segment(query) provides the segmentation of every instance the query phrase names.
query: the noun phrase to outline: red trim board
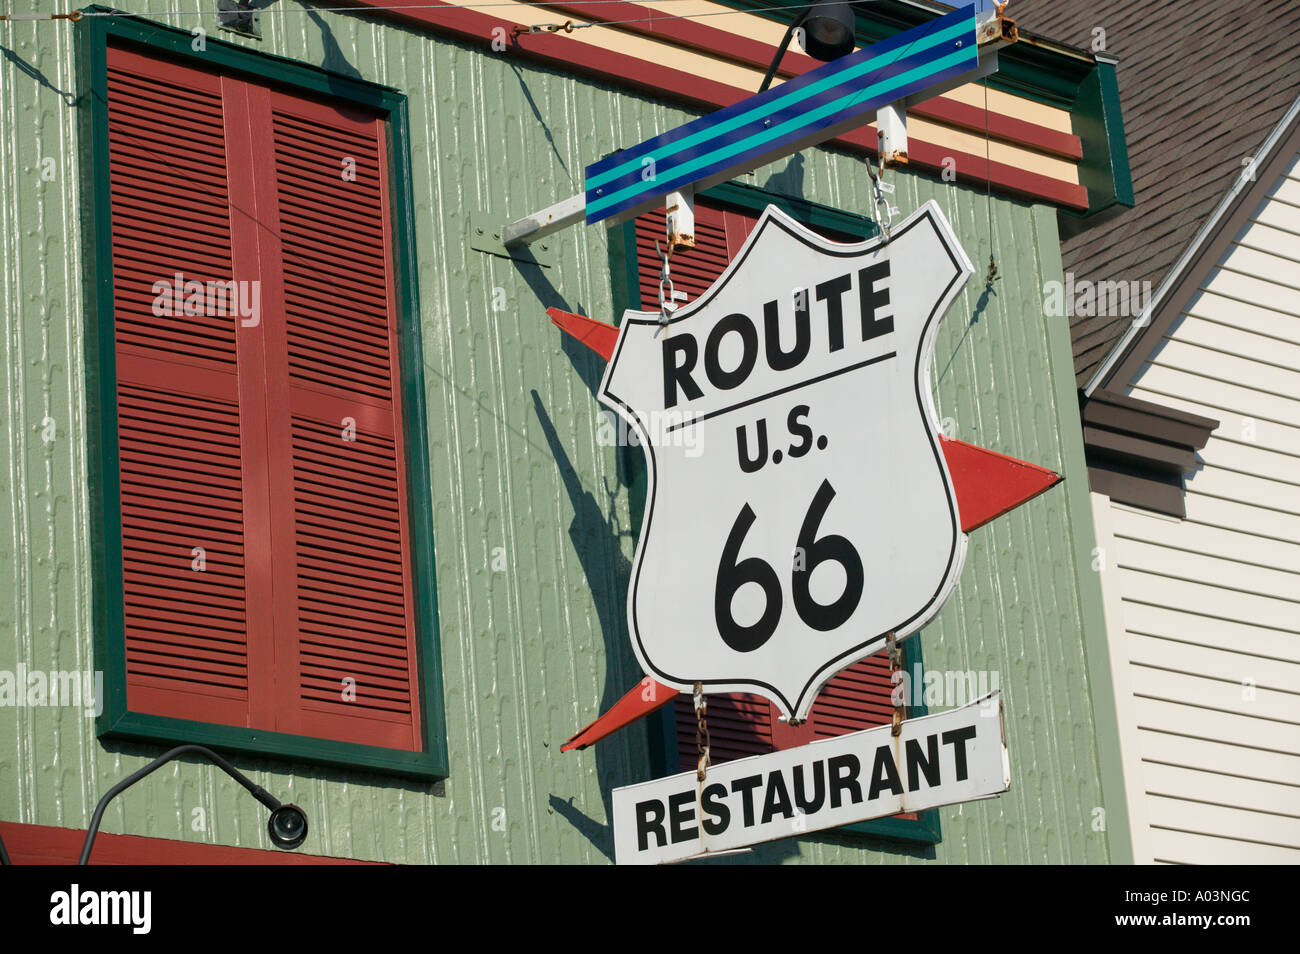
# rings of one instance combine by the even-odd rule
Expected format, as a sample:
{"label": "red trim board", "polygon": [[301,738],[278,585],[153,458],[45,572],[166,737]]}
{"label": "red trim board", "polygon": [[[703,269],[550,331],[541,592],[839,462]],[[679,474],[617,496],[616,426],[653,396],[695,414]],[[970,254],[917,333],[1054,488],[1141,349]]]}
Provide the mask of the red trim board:
{"label": "red trim board", "polygon": [[[142,836],[101,833],[97,834],[91,856],[91,863],[97,865],[191,864],[212,865],[332,865],[381,863],[282,851],[245,848]],[[0,822],[0,835],[14,864],[47,865],[75,865],[79,859],[87,830],[5,822]]]}

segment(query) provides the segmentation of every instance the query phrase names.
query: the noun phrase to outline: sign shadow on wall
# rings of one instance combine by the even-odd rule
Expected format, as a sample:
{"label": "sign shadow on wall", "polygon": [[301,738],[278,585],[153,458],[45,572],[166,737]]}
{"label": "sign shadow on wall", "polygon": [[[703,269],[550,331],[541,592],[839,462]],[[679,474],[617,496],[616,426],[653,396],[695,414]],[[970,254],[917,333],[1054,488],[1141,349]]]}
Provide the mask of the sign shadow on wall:
{"label": "sign shadow on wall", "polygon": [[[631,528],[620,528],[615,521],[615,501],[620,489],[605,487],[606,503],[602,506],[591,491],[585,489],[536,390],[531,391],[537,415],[575,513],[568,532],[591,590],[605,646],[606,669],[598,712],[605,712],[644,677],[630,648],[626,624],[626,596],[631,567],[620,545],[622,538],[634,536]],[[646,757],[638,763],[643,769],[649,765],[649,748],[644,720],[591,747],[605,818],[613,820],[612,789],[644,780],[635,760],[627,758],[625,746],[641,746]],[[598,822],[573,803],[573,798],[562,799],[551,793],[549,807],[566,820],[610,860],[614,860],[612,823]],[[709,862],[734,863],[738,860],[773,864],[799,853],[788,841],[765,844],[743,855],[701,860]],[[626,488],[631,476],[623,472],[626,455],[619,454],[619,482]]]}
{"label": "sign shadow on wall", "polygon": [[[630,528],[616,526],[614,503],[621,489],[605,485],[606,504],[599,503],[593,493],[585,488],[536,389],[531,391],[536,413],[574,512],[568,533],[592,594],[594,607],[605,646],[605,672],[599,710],[605,712],[642,677],[630,647],[625,618],[626,594],[632,564],[624,555],[620,540],[633,534]],[[619,750],[623,745],[599,744],[594,747],[596,774],[607,819],[612,819],[612,788],[642,780],[633,770],[633,764]],[[607,858],[614,859],[612,826],[595,821],[571,804],[551,795],[551,806],[587,837]],[[644,734],[644,729],[619,740],[625,745]]]}
{"label": "sign shadow on wall", "polygon": [[992,283],[994,279],[986,282],[968,322],[943,369],[936,378],[936,385],[941,384],[952,366],[955,359],[965,343],[971,331],[979,322],[987,310],[992,297],[996,297],[997,293]]}

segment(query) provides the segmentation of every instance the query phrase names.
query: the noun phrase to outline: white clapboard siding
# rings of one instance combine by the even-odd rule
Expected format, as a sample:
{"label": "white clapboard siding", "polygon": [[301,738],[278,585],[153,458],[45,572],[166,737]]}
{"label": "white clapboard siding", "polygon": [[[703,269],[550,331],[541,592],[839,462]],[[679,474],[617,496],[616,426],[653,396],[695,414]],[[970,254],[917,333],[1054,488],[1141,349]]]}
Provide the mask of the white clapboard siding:
{"label": "white clapboard siding", "polygon": [[1116,536],[1184,549],[1241,563],[1277,567],[1300,566],[1300,542],[1263,537],[1233,528],[1201,525],[1193,522],[1151,518],[1148,514],[1134,510],[1117,510],[1113,518]]}
{"label": "white clapboard siding", "polygon": [[1214,432],[1213,439],[1234,441],[1241,444],[1279,452],[1294,457],[1300,454],[1300,427],[1239,413],[1235,411],[1178,396],[1160,395],[1134,387],[1130,393],[1132,397],[1217,420],[1220,425]]}
{"label": "white clapboard siding", "polygon": [[1291,167],[1274,185],[1270,191],[1270,201],[1264,203],[1252,216],[1253,220],[1289,232],[1300,234],[1300,201],[1295,200],[1295,192],[1300,183],[1300,165],[1293,163]]}
{"label": "white clapboard siding", "polygon": [[1300,540],[1300,515],[1289,514],[1240,502],[1206,495],[1188,488],[1184,499],[1188,521],[1214,526],[1226,527],[1261,537],[1291,541]]}
{"label": "white clapboard siding", "polygon": [[1151,841],[1156,862],[1168,864],[1220,864],[1257,865],[1266,864],[1289,865],[1300,864],[1300,850],[1228,840],[1221,837],[1200,835],[1157,828],[1152,832]]}
{"label": "white clapboard siding", "polygon": [[1224,268],[1215,271],[1209,281],[1200,287],[1205,290],[1231,298],[1249,302],[1269,309],[1300,316],[1300,290],[1270,281],[1266,277],[1250,275],[1240,271]]}
{"label": "white clapboard siding", "polygon": [[1279,367],[1265,360],[1263,355],[1257,360],[1189,343],[1174,337],[1165,340],[1152,356],[1152,363],[1162,367],[1169,367],[1232,383],[1244,384],[1252,389],[1284,396],[1293,396],[1300,393],[1300,371]]}
{"label": "white clapboard siding", "polygon": [[1129,802],[1139,799],[1133,842],[1138,862],[1300,864],[1300,164],[1293,164],[1189,301],[1178,304],[1185,311],[1125,388],[1134,397],[1217,420],[1220,425],[1200,453],[1201,466],[1185,480],[1186,518],[1177,519],[1093,497],[1099,545],[1108,552],[1102,574]]}
{"label": "white clapboard siding", "polygon": [[[1173,608],[1192,606],[1210,616],[1216,616],[1257,626],[1295,631],[1297,613],[1300,607],[1294,602],[1224,588],[1208,584],[1128,569],[1118,572],[1118,582],[1124,599]],[[1122,556],[1121,540],[1116,542],[1116,551]]]}
{"label": "white clapboard siding", "polygon": [[1264,812],[1293,817],[1300,815],[1300,788],[1291,785],[1242,778],[1213,771],[1198,770],[1175,766],[1151,764],[1146,775],[1147,794],[1177,798],[1180,792],[1195,789],[1209,801],[1222,806],[1233,806],[1257,812]]}
{"label": "white clapboard siding", "polygon": [[[1212,466],[1208,464],[1186,479],[1186,486],[1200,492],[1290,514],[1300,514],[1300,489],[1293,484],[1256,475],[1248,470],[1224,465]],[[1235,455],[1229,462],[1235,465],[1237,461]]]}
{"label": "white clapboard siding", "polygon": [[[1237,240],[1238,244],[1244,247],[1284,257],[1296,261],[1296,252],[1290,247],[1296,237],[1294,233],[1279,229],[1261,222],[1255,221],[1248,225]],[[1189,312],[1195,312],[1189,306]]]}
{"label": "white clapboard siding", "polygon": [[1127,633],[1179,640],[1195,646],[1228,646],[1230,651],[1248,656],[1257,656],[1300,664],[1300,634],[1283,628],[1267,628],[1236,620],[1224,619],[1220,614],[1196,613],[1170,607],[1150,604],[1129,599],[1124,601],[1123,612]]}
{"label": "white clapboard siding", "polygon": [[[1295,373],[1292,369],[1300,367],[1300,345],[1257,334],[1255,332],[1200,318],[1186,314],[1177,326],[1177,340],[1243,358],[1247,361],[1259,361]],[[1300,270],[1300,262],[1295,267]]]}
{"label": "white clapboard siding", "polygon": [[[1150,765],[1169,765],[1249,780],[1256,780],[1295,787],[1295,783],[1284,781],[1290,779],[1300,779],[1300,756],[1237,744],[1220,742],[1179,734],[1142,730],[1139,734],[1141,748],[1166,761],[1149,761]],[[1295,794],[1300,801],[1300,788]]]}
{"label": "white clapboard siding", "polygon": [[1156,826],[1178,831],[1218,835],[1223,837],[1286,848],[1300,848],[1300,817],[1281,815],[1190,801],[1180,798],[1148,795],[1153,814],[1159,821]]}
{"label": "white clapboard siding", "polygon": [[1283,251],[1283,255],[1244,246],[1239,241],[1231,257],[1225,265],[1240,273],[1265,279],[1295,289],[1300,289],[1300,264]]}
{"label": "white clapboard siding", "polygon": [[1300,396],[1274,395],[1241,385],[1170,368],[1152,365],[1147,367],[1139,380],[1141,389],[1162,396],[1194,396],[1203,403],[1232,410],[1244,415],[1270,420],[1285,424],[1300,420]]}
{"label": "white clapboard siding", "polygon": [[[1300,506],[1300,457],[1291,452],[1262,447],[1255,441],[1241,440],[1239,433],[1232,433],[1223,438],[1213,435],[1201,453],[1203,459],[1229,461],[1240,472],[1290,484],[1294,489],[1285,492]],[[1230,448],[1221,446],[1225,441],[1238,445]]]}
{"label": "white clapboard siding", "polygon": [[[1267,689],[1261,686],[1246,686],[1239,682],[1217,676],[1213,678],[1142,664],[1134,661],[1131,670],[1133,690],[1136,695],[1152,699],[1206,707],[1216,711],[1241,715],[1271,724],[1259,726],[1261,732],[1271,736],[1291,738],[1300,747],[1300,698],[1295,693]],[[1174,650],[1161,655],[1158,661],[1163,665],[1191,665],[1194,653],[1182,654]],[[1257,677],[1267,679],[1268,667],[1266,662],[1257,658],[1253,671]]]}
{"label": "white clapboard siding", "polygon": [[[1213,586],[1292,601],[1296,617],[1300,618],[1300,574],[1284,569],[1277,569],[1218,556],[1207,555],[1188,549],[1177,549],[1140,540],[1128,540],[1117,548],[1117,561],[1122,569],[1134,569],[1198,583],[1210,582]],[[1180,544],[1186,546],[1197,545],[1192,533]]]}
{"label": "white clapboard siding", "polygon": [[[1236,651],[1187,643],[1176,647],[1169,646],[1170,638],[1128,633],[1130,661],[1136,666],[1166,667],[1173,662],[1189,668],[1183,672],[1200,673],[1211,672],[1239,687],[1249,682],[1263,689],[1275,690],[1300,696],[1300,664]],[[1300,717],[1300,699],[1285,699],[1280,719],[1294,721],[1290,716]],[[1134,677],[1134,688],[1144,681]],[[1252,705],[1243,706],[1249,715]]]}
{"label": "white clapboard siding", "polygon": [[1255,217],[1256,221],[1272,226],[1278,229],[1300,234],[1300,209],[1280,202],[1274,202],[1264,209]]}
{"label": "white clapboard siding", "polygon": [[1296,168],[1294,164],[1286,175],[1281,176],[1269,193],[1270,198],[1300,208],[1300,179],[1296,175]]}
{"label": "white clapboard siding", "polygon": [[[1137,728],[1148,731],[1141,737],[1150,740],[1161,734],[1176,734],[1194,738],[1237,745],[1253,743],[1267,751],[1300,756],[1300,732],[1293,726],[1279,725],[1248,716],[1204,707],[1198,704],[1168,701],[1135,694],[1132,699]],[[1167,761],[1162,751],[1142,749],[1143,761]],[[1276,781],[1300,783],[1300,779],[1281,778]],[[1264,734],[1269,728],[1277,730],[1271,735]],[[1189,798],[1195,798],[1195,792],[1188,792]]]}
{"label": "white clapboard siding", "polygon": [[[1212,321],[1238,328],[1255,334],[1287,341],[1300,343],[1300,322],[1295,321],[1297,316],[1273,310],[1254,303],[1226,297],[1207,291],[1201,291],[1186,308],[1188,314],[1208,321]],[[1276,230],[1271,230],[1274,235],[1289,235]],[[1293,242],[1300,236],[1290,238]]]}

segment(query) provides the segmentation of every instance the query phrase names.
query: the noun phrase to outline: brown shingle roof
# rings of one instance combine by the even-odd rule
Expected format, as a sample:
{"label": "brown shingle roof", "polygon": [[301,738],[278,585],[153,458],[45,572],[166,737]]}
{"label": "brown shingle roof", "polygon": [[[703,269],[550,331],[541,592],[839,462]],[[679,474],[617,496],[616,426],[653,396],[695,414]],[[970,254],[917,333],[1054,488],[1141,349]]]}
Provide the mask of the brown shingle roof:
{"label": "brown shingle roof", "polygon": [[[1099,281],[1150,281],[1153,292],[1241,173],[1243,159],[1254,154],[1300,92],[1300,2],[1293,0],[1143,2],[1139,0],[1013,0],[1006,12],[1023,28],[1072,45],[1092,49],[1094,27],[1105,29],[1105,52],[1119,58],[1118,82],[1137,207],[1062,242],[1064,266],[1078,278]],[[1077,381],[1083,387],[1131,321],[1130,316],[1072,318],[1072,333]]]}

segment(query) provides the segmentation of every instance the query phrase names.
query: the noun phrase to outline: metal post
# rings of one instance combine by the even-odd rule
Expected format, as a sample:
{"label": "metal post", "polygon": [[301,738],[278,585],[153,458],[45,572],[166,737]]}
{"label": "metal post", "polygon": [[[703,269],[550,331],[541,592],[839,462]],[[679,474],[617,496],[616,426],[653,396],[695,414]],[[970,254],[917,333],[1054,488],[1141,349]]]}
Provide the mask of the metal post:
{"label": "metal post", "polygon": [[528,243],[579,222],[585,218],[585,194],[578,194],[535,213],[507,224],[503,234],[503,244],[509,248]]}
{"label": "metal post", "polygon": [[906,119],[906,107],[904,103],[895,102],[880,108],[877,112],[878,149],[879,163],[882,170],[887,167],[907,164],[908,145]]}
{"label": "metal post", "polygon": [[668,253],[672,254],[681,248],[695,248],[694,190],[687,188],[669,194],[666,201],[667,211],[666,229]]}

